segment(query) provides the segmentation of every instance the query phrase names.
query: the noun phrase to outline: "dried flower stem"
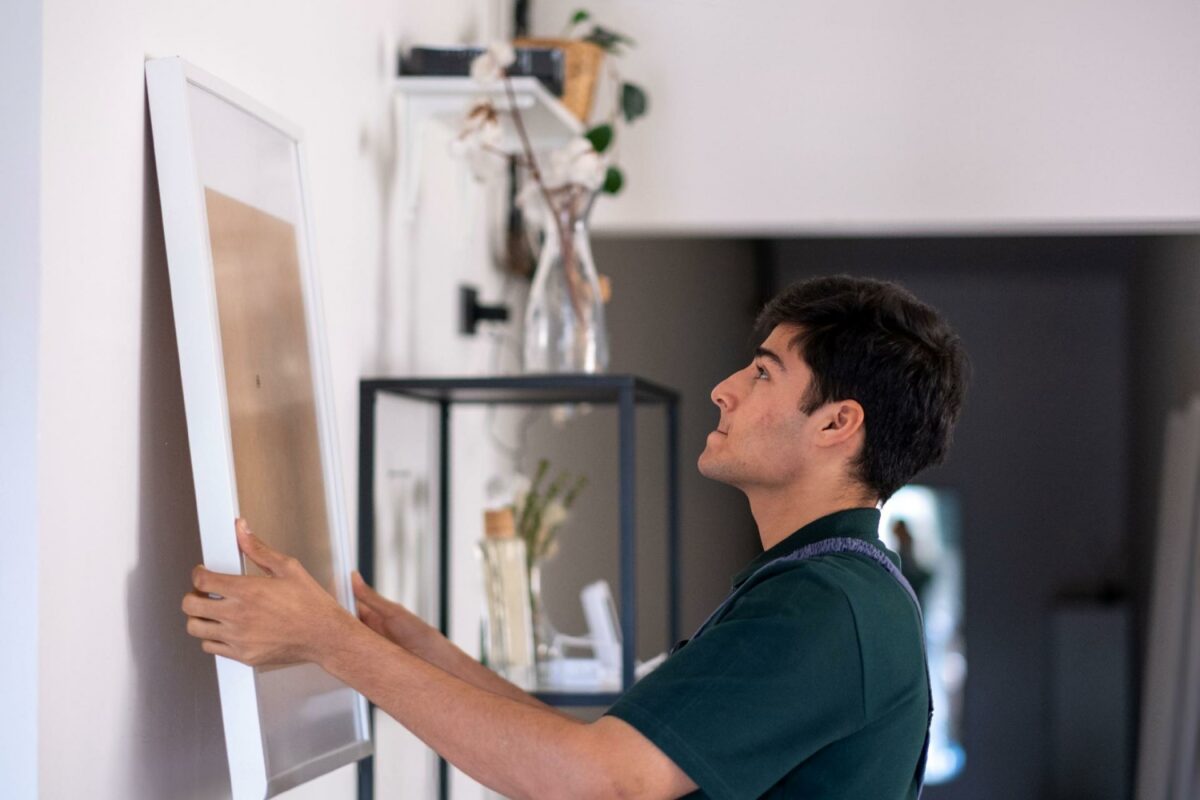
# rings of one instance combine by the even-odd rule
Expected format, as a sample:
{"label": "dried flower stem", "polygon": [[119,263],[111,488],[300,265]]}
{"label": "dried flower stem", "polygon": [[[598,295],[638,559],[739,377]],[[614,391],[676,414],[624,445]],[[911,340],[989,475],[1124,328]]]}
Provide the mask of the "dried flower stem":
{"label": "dried flower stem", "polygon": [[577,274],[578,270],[574,255],[574,244],[569,229],[555,212],[556,207],[538,166],[516,99],[510,76],[504,74],[503,81],[511,112],[531,174],[537,184],[553,220],[559,237],[564,266],[568,280],[568,293],[574,310],[578,319],[584,319],[582,302],[580,291],[583,282],[581,277]]}
{"label": "dried flower stem", "polygon": [[479,145],[481,150],[505,159],[509,158],[513,158],[519,166],[523,166],[532,169],[530,160],[524,155],[511,154],[504,150],[488,144]]}

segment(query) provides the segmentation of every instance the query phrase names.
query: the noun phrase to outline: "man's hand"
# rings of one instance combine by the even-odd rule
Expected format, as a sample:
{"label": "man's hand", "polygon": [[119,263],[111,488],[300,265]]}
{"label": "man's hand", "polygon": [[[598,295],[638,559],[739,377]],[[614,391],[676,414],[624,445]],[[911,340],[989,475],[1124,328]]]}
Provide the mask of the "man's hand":
{"label": "man's hand", "polygon": [[400,646],[413,651],[422,651],[431,643],[431,639],[440,638],[440,633],[403,606],[385,598],[368,585],[356,570],[352,575],[352,585],[357,604],[359,618],[375,632]]}
{"label": "man's hand", "polygon": [[273,550],[252,534],[244,520],[238,519],[235,526],[240,550],[266,573],[267,577],[225,575],[197,566],[191,574],[196,591],[184,596],[182,610],[188,615],[187,632],[201,640],[204,652],[229,657],[250,665],[262,666],[321,660],[324,653],[337,644],[358,623],[295,559]]}

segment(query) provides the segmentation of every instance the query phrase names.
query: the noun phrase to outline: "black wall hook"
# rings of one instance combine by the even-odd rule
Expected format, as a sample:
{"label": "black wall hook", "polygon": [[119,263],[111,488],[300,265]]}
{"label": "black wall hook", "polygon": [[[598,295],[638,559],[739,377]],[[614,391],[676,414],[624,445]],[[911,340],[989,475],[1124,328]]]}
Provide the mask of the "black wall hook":
{"label": "black wall hook", "polygon": [[471,286],[463,285],[460,289],[460,333],[467,335],[475,335],[479,321],[507,321],[509,317],[509,308],[504,304],[492,305],[484,305],[479,303],[477,289]]}

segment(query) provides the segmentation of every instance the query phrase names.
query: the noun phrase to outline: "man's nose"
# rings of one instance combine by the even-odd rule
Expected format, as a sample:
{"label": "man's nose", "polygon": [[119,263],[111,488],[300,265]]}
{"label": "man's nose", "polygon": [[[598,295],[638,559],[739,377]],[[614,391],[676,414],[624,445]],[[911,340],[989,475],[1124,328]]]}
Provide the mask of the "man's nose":
{"label": "man's nose", "polygon": [[735,372],[715,386],[710,395],[710,399],[724,412],[731,411],[735,403],[735,396],[732,390],[732,380],[736,374]]}

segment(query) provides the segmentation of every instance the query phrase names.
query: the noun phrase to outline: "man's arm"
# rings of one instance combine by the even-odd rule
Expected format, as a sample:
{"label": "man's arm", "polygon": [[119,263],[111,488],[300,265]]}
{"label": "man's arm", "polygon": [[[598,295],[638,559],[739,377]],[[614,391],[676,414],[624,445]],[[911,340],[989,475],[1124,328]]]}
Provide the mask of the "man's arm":
{"label": "man's arm", "polygon": [[564,716],[569,716],[539,700],[510,682],[463,651],[433,627],[401,605],[386,599],[371,588],[356,571],[352,576],[352,585],[357,602],[360,619],[375,632],[412,654],[472,685],[493,693]]}
{"label": "man's arm", "polygon": [[588,725],[516,696],[502,686],[500,694],[459,677],[394,644],[353,618],[293,559],[273,551],[239,525],[239,546],[271,577],[229,576],[197,567],[192,577],[197,591],[184,598],[189,633],[201,639],[204,651],[256,665],[312,661],[359,691],[456,766],[480,782],[511,797],[623,797],[672,798],[694,791],[696,785],[660,750],[630,725],[609,716]]}
{"label": "man's arm", "polygon": [[670,760],[631,726],[610,716],[589,724],[467,683],[360,627],[339,638],[319,663],[327,671],[363,693],[450,762],[470,776],[511,798],[552,798],[677,797],[696,788]]}
{"label": "man's arm", "polygon": [[388,600],[372,589],[356,571],[352,576],[352,586],[358,605],[360,619],[375,632],[412,654],[474,686],[529,705],[558,712],[480,663],[462,650],[433,627],[401,605]]}

